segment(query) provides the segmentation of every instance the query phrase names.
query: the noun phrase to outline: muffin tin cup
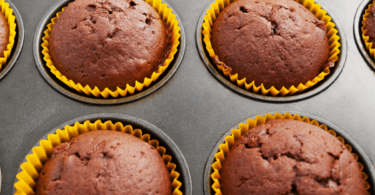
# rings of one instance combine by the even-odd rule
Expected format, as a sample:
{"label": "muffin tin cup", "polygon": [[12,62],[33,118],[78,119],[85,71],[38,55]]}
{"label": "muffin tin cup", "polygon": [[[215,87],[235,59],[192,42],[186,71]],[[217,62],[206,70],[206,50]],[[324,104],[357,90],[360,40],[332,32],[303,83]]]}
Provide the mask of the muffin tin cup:
{"label": "muffin tin cup", "polygon": [[218,69],[208,53],[205,47],[203,40],[204,37],[202,33],[204,18],[207,13],[207,10],[210,9],[211,4],[215,2],[215,0],[213,0],[205,9],[199,19],[196,31],[196,45],[201,58],[207,68],[212,75],[220,82],[225,86],[229,88],[237,93],[250,98],[263,101],[274,102],[291,102],[306,99],[317,94],[318,94],[330,86],[338,77],[342,71],[346,61],[347,53],[347,47],[346,38],[343,30],[337,19],[333,16],[328,13],[330,13],[325,6],[320,3],[321,2],[315,0],[315,3],[320,4],[322,9],[327,10],[327,15],[331,17],[333,22],[337,25],[335,27],[338,31],[338,35],[340,38],[339,42],[341,45],[340,49],[339,60],[335,63],[335,67],[330,69],[331,73],[322,80],[312,87],[300,93],[293,95],[280,96],[262,95],[259,93],[255,93],[238,86],[225,77],[223,73]]}
{"label": "muffin tin cup", "polygon": [[15,21],[16,23],[16,35],[14,45],[10,55],[5,65],[3,65],[0,71],[0,80],[1,80],[9,73],[11,69],[15,64],[21,52],[23,46],[24,40],[24,28],[22,18],[19,12],[12,2],[11,1],[7,1],[8,4],[9,2],[9,7],[13,9],[13,13],[16,19]]}
{"label": "muffin tin cup", "polygon": [[[284,115],[286,113],[293,115],[297,114],[301,116],[301,118],[305,116],[312,120],[316,120],[320,124],[324,124],[330,129],[334,130],[338,136],[344,138],[346,144],[350,145],[352,148],[352,153],[358,154],[358,160],[364,167],[362,172],[366,173],[368,177],[366,180],[370,185],[370,189],[366,190],[372,194],[375,194],[375,171],[374,166],[366,154],[356,142],[347,134],[341,129],[335,125],[325,120],[315,116],[298,112],[279,112]],[[212,164],[215,162],[215,154],[219,152],[219,146],[225,142],[225,137],[226,137],[232,134],[232,130],[239,129],[239,125],[242,123],[247,124],[247,119],[246,119],[225,133],[223,135],[218,141],[215,145],[206,162],[204,173],[203,183],[204,195],[214,195],[215,193],[212,188],[213,181],[211,175],[213,172]],[[256,119],[257,116],[254,116],[249,119]],[[268,113],[273,115],[277,113],[276,111],[272,113]],[[266,114],[265,112],[264,114],[260,114],[260,116],[265,116]]]}
{"label": "muffin tin cup", "polygon": [[44,36],[44,32],[47,28],[47,26],[51,21],[52,18],[56,16],[56,13],[62,10],[62,8],[67,6],[73,0],[63,0],[58,2],[48,10],[41,20],[38,26],[34,36],[33,49],[34,58],[36,62],[37,67],[39,71],[45,80],[56,90],[66,96],[70,98],[81,102],[93,104],[108,105],[126,103],[137,100],[144,97],[149,95],[154,92],[165,84],[174,74],[177,70],[183,58],[186,44],[184,31],[181,19],[179,17],[171,6],[163,0],[161,1],[169,6],[168,7],[172,9],[172,13],[176,15],[176,19],[179,21],[180,33],[181,34],[180,41],[177,52],[173,60],[169,66],[159,78],[148,87],[139,92],[136,92],[135,94],[124,97],[114,98],[107,98],[109,99],[91,97],[84,94],[82,94],[71,88],[62,82],[53,75],[43,59],[42,48],[41,44],[43,43],[42,37]]}
{"label": "muffin tin cup", "polygon": [[359,7],[358,8],[355,16],[353,29],[354,31],[355,40],[359,51],[365,60],[371,68],[375,71],[375,63],[373,58],[370,54],[366,47],[366,46],[362,37],[362,29],[361,31],[362,26],[363,16],[365,14],[365,10],[369,7],[367,6],[373,2],[372,0],[363,0]]}
{"label": "muffin tin cup", "polygon": [[[150,134],[151,139],[159,141],[160,146],[166,147],[166,154],[172,156],[172,163],[175,163],[177,165],[176,170],[181,175],[177,178],[182,184],[180,189],[184,195],[192,195],[192,184],[190,172],[186,161],[183,155],[175,143],[161,130],[155,126],[141,119],[126,115],[122,114],[114,114],[102,113],[98,114],[94,114],[80,117],[69,121],[65,123],[60,125],[49,132],[38,141],[32,148],[39,146],[41,140],[48,140],[48,135],[57,133],[57,129],[64,129],[66,125],[73,126],[77,122],[82,123],[88,120],[92,123],[100,119],[102,122],[110,120],[114,123],[119,122],[124,125],[131,125],[135,129],[141,129],[144,134]],[[13,187],[13,194],[17,193],[17,188]],[[16,175],[23,171],[20,167]],[[16,177],[13,184],[15,184],[19,181]],[[32,149],[31,149],[26,156],[33,153]],[[21,163],[27,162],[25,157]]]}

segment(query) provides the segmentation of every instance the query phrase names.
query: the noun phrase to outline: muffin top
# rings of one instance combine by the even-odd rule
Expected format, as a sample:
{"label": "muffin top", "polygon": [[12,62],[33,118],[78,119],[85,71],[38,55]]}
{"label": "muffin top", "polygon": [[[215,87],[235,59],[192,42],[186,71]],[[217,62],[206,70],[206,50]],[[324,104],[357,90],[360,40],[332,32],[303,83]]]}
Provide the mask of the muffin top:
{"label": "muffin top", "polygon": [[9,34],[10,34],[8,21],[7,20],[2,12],[0,12],[0,57],[4,57],[4,51],[8,50],[7,49],[7,46],[9,42]]}
{"label": "muffin top", "polygon": [[374,42],[375,40],[375,4],[374,4],[370,7],[369,14],[369,18],[365,21],[364,22],[365,24],[364,29],[368,30],[367,31],[365,34],[365,35],[370,37],[370,41]]}
{"label": "muffin top", "polygon": [[45,164],[39,176],[36,187],[36,195],[89,194],[109,194],[113,195],[132,194],[148,194],[171,195],[171,183],[168,170],[160,155],[155,148],[144,141],[138,138],[128,134],[116,131],[99,130],[85,133],[73,138],[70,142],[61,144],[53,149],[53,155]]}
{"label": "muffin top", "polygon": [[242,194],[283,194],[287,195],[296,194],[326,194],[355,195],[365,194],[364,186],[359,168],[357,163],[353,156],[338,139],[320,128],[308,123],[292,120],[274,120],[255,127],[245,134],[238,140],[237,140],[224,161],[221,172],[220,184],[223,195]]}
{"label": "muffin top", "polygon": [[49,49],[52,60],[56,68],[69,79],[84,86],[89,85],[92,89],[96,86],[101,90],[108,88],[113,91],[119,87],[124,90],[127,84],[134,86],[136,81],[143,83],[146,77],[150,78],[152,74],[164,61],[169,53],[169,48],[168,33],[166,28],[158,13],[152,7],[142,0],[76,0],[69,5],[56,21],[51,33]]}
{"label": "muffin top", "polygon": [[332,66],[334,62],[328,62],[330,52],[326,32],[325,23],[319,20],[308,10],[300,4],[292,0],[238,0],[225,8],[220,14],[215,22],[211,33],[212,37],[212,46],[220,61],[224,62],[225,66],[231,69],[232,74],[238,73],[239,79],[245,78],[248,83],[254,82],[258,86],[263,83],[266,88],[273,86],[279,90],[284,86],[289,89],[293,84],[296,88],[300,83],[304,84],[308,81],[313,79],[323,70],[325,66]]}

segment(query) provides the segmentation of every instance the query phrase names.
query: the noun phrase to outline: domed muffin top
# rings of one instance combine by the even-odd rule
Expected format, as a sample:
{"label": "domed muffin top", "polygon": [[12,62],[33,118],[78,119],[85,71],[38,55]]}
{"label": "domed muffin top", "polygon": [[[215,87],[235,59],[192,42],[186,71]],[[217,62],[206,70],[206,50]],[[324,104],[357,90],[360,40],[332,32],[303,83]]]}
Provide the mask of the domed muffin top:
{"label": "domed muffin top", "polygon": [[333,62],[328,62],[330,52],[326,32],[325,23],[319,20],[308,10],[300,4],[292,0],[238,0],[226,7],[220,14],[214,23],[212,31],[212,45],[215,52],[221,61],[230,69],[232,74],[238,73],[239,79],[245,78],[248,83],[254,81],[257,86],[263,84],[267,89],[273,86],[279,91],[284,85],[287,89],[293,85],[296,87],[301,83],[305,85],[307,81],[314,79],[324,69],[325,65],[332,66]]}
{"label": "domed muffin top", "polygon": [[119,87],[124,90],[127,84],[134,86],[136,81],[142,83],[146,77],[150,78],[152,74],[164,61],[169,53],[169,45],[167,28],[156,11],[152,7],[142,0],[76,0],[69,5],[56,21],[52,29],[49,49],[52,60],[56,68],[69,79],[84,86],[89,85],[92,89],[96,86],[101,90],[108,88],[113,91]]}
{"label": "domed muffin top", "polygon": [[150,194],[171,195],[171,183],[168,171],[166,165],[160,155],[153,146],[138,138],[128,134],[116,131],[98,130],[84,133],[72,139],[70,142],[61,144],[53,149],[53,156],[47,161],[39,175],[36,187],[36,195],[89,194],[110,194],[114,195],[127,194]]}
{"label": "domed muffin top", "polygon": [[236,142],[225,159],[220,174],[220,184],[223,195],[242,194],[323,194],[343,194],[347,195],[352,194],[365,194],[364,186],[359,168],[357,163],[353,156],[338,139],[320,128],[308,123],[292,120],[274,120],[255,127],[245,134]]}

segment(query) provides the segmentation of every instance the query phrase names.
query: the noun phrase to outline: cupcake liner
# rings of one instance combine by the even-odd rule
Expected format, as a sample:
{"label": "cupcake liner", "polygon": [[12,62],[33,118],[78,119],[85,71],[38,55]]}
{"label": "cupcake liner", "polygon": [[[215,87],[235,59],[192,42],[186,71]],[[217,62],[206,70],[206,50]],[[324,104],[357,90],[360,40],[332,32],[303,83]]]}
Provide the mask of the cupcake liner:
{"label": "cupcake liner", "polygon": [[[329,67],[327,67],[317,76],[313,79],[305,83],[306,84],[301,83],[296,87],[292,86],[288,89],[285,87],[283,87],[279,90],[273,86],[267,90],[262,83],[259,87],[255,85],[255,81],[247,82],[245,78],[238,80],[238,73],[232,74],[229,68],[225,66],[225,64],[219,60],[212,47],[211,40],[211,29],[217,17],[222,10],[236,0],[215,0],[215,3],[211,3],[211,8],[207,10],[207,14],[204,18],[202,34],[204,35],[203,41],[206,45],[206,49],[216,65],[219,70],[222,71],[225,76],[229,77],[230,81],[235,82],[239,87],[243,87],[247,90],[251,90],[255,93],[259,92],[263,95],[280,96],[291,95],[296,93],[301,92],[315,85],[319,82],[323,80],[327,75],[331,73]],[[294,0],[301,4],[309,10],[321,21],[325,22],[327,30],[327,37],[329,42],[330,48],[330,56],[328,60],[334,62],[338,61],[339,57],[338,56],[340,52],[339,48],[341,45],[338,40],[341,38],[338,35],[338,31],[335,27],[335,24],[331,21],[331,17],[327,15],[327,11],[321,8],[321,5],[314,2],[314,0]]]}
{"label": "cupcake liner", "polygon": [[9,7],[9,3],[4,2],[4,0],[0,0],[1,11],[4,15],[8,22],[9,26],[9,43],[7,44],[7,48],[4,52],[4,57],[1,57],[0,60],[0,70],[2,69],[2,65],[5,65],[10,55],[14,45],[16,34],[16,28],[15,17],[13,14],[13,9],[12,9]]}
{"label": "cupcake liner", "polygon": [[373,44],[370,40],[370,37],[365,35],[367,31],[368,30],[365,30],[366,25],[365,22],[369,17],[370,13],[369,12],[371,7],[375,2],[374,0],[373,3],[369,4],[367,9],[365,10],[365,14],[361,17],[363,17],[361,31],[362,29],[362,38],[364,42],[368,52],[369,52],[371,57],[374,58],[375,58],[375,49]]}
{"label": "cupcake liner", "polygon": [[125,89],[117,88],[118,90],[112,91],[107,88],[102,91],[96,86],[92,89],[89,85],[84,86],[69,79],[58,71],[54,65],[49,54],[49,40],[51,31],[55,22],[60,15],[65,9],[66,7],[62,9],[62,11],[57,13],[55,17],[51,19],[51,23],[47,25],[48,29],[44,31],[45,36],[41,39],[43,40],[42,47],[43,48],[42,53],[44,56],[43,58],[46,63],[46,66],[50,69],[51,73],[55,75],[58,79],[67,85],[71,88],[81,93],[98,98],[102,97],[107,98],[111,97],[116,98],[120,96],[123,97],[127,96],[128,93],[133,94],[137,91],[142,91],[144,87],[147,87],[151,85],[151,83],[156,82],[160,76],[169,66],[178,50],[177,48],[180,44],[179,39],[181,36],[180,31],[179,22],[176,18],[176,15],[172,13],[172,9],[168,8],[166,3],[161,3],[161,0],[145,0],[148,4],[152,6],[159,14],[162,19],[166,25],[170,33],[171,45],[170,53],[162,65],[157,70],[153,72],[149,79],[147,76],[143,81],[136,81],[134,86],[127,84]]}
{"label": "cupcake liner", "polygon": [[[307,116],[302,117],[298,114],[293,115],[286,112],[284,115],[279,113],[271,114],[268,113],[263,116],[257,115],[255,119],[248,119],[246,124],[240,123],[238,129],[234,129],[231,131],[231,135],[225,137],[225,142],[219,145],[219,151],[214,155],[215,159],[211,166],[213,170],[211,177],[213,181],[212,188],[215,192],[215,195],[222,195],[221,188],[219,181],[220,177],[220,171],[222,167],[222,163],[225,159],[234,143],[246,133],[254,127],[276,119],[287,119],[300,121],[312,124],[326,131],[337,138],[351,153],[353,148],[349,144],[345,144],[345,141],[343,137],[337,136],[335,130],[329,129],[325,124],[319,124],[319,122],[315,120],[310,120]],[[361,173],[367,195],[371,194],[367,191],[370,187],[370,185],[367,181],[368,175],[363,172],[364,167],[358,160],[358,155],[353,152],[352,154],[357,162]]]}
{"label": "cupcake liner", "polygon": [[40,146],[36,146],[32,148],[32,153],[26,156],[26,162],[19,165],[22,171],[15,176],[19,181],[14,184],[14,186],[17,190],[15,195],[30,195],[35,194],[34,190],[40,172],[43,166],[52,154],[53,148],[62,143],[70,141],[73,138],[85,132],[99,130],[112,130],[130,134],[143,140],[156,148],[165,163],[170,174],[173,195],[182,195],[180,188],[182,184],[178,179],[180,175],[176,170],[177,165],[171,162],[172,158],[170,155],[166,154],[166,148],[159,145],[159,141],[151,139],[150,134],[145,134],[139,129],[135,129],[130,125],[124,126],[121,122],[114,123],[109,120],[103,123],[99,120],[92,123],[88,120],[81,124],[77,122],[72,126],[67,126],[63,129],[57,129],[55,134],[49,134],[47,140],[40,140]]}

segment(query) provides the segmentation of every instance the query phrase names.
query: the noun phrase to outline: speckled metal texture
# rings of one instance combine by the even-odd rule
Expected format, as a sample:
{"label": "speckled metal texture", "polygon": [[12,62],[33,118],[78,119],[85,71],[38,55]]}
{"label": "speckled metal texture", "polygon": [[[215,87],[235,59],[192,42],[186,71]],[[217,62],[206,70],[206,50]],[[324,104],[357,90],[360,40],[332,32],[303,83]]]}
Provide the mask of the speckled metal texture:
{"label": "speckled metal texture", "polygon": [[228,88],[214,77],[201,59],[196,46],[196,33],[198,21],[203,12],[213,0],[165,0],[179,16],[185,29],[186,47],[184,58],[174,76],[159,89],[147,96],[132,102],[114,105],[96,105],[80,102],[63,95],[48,84],[38,70],[33,54],[33,39],[38,25],[43,17],[59,0],[11,0],[21,14],[24,21],[25,33],[24,47],[16,63],[10,72],[0,82],[0,163],[3,177],[2,194],[7,195],[12,194],[14,179],[22,161],[32,146],[53,128],[74,118],[97,113],[117,113],[130,115],[144,120],[158,127],[174,141],[186,159],[191,175],[194,195],[204,195],[204,170],[205,164],[213,148],[222,135],[241,121],[253,116],[271,112],[291,110],[312,115],[328,121],[344,131],[362,148],[372,162],[375,162],[375,73],[360,53],[356,44],[353,28],[356,11],[362,2],[361,0],[318,0],[340,24],[347,41],[347,58],[341,74],[330,87],[315,95],[302,100],[285,103],[264,101],[241,95]]}
{"label": "speckled metal texture", "polygon": [[[370,160],[364,151],[360,147],[349,135],[345,133],[345,130],[341,129],[333,124],[325,120],[315,116],[308,114],[296,112],[288,112],[293,115],[296,114],[300,115],[302,117],[307,117],[311,120],[315,120],[319,122],[319,124],[324,124],[330,129],[334,130],[337,135],[344,138],[346,144],[348,144],[353,147],[352,153],[358,154],[358,162],[364,165],[363,171],[368,175],[368,179],[366,180],[371,186],[369,190],[368,190],[371,194],[375,194],[375,170]],[[211,175],[213,170],[212,165],[215,161],[215,155],[219,150],[219,145],[224,143],[226,137],[232,134],[232,130],[239,129],[239,124],[242,123],[246,124],[248,119],[247,119],[239,123],[224,134],[218,141],[215,145],[210,154],[206,163],[204,174],[204,195],[214,195],[215,193],[212,188],[213,181]],[[256,115],[250,118],[252,119],[256,119]],[[261,116],[265,116],[265,114],[258,114]],[[285,112],[278,112],[283,114],[287,113]],[[275,114],[274,112],[270,114]]]}

